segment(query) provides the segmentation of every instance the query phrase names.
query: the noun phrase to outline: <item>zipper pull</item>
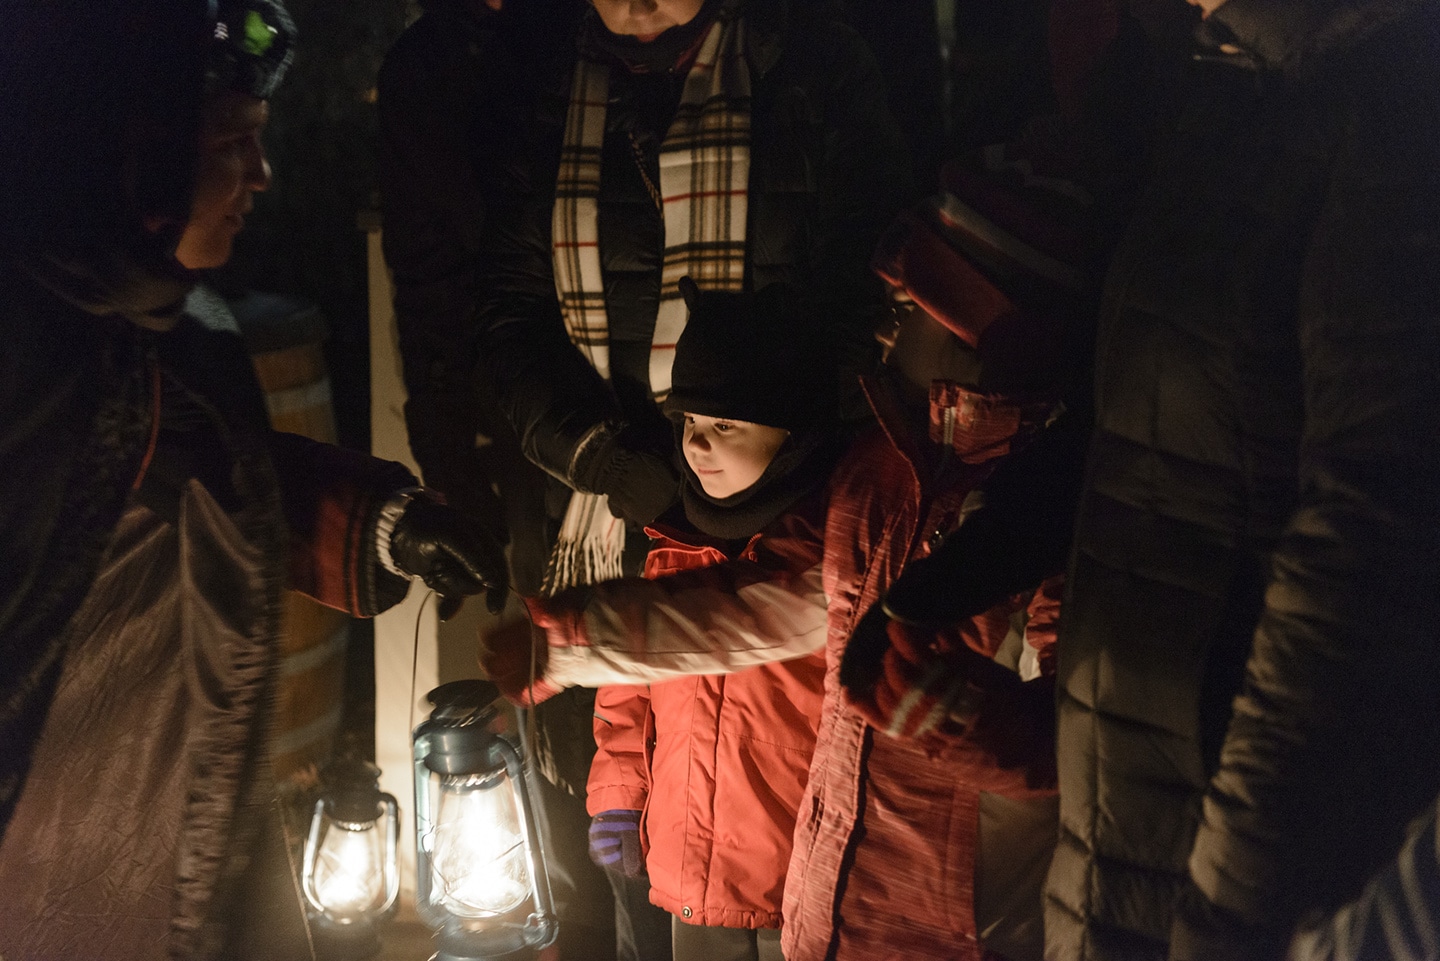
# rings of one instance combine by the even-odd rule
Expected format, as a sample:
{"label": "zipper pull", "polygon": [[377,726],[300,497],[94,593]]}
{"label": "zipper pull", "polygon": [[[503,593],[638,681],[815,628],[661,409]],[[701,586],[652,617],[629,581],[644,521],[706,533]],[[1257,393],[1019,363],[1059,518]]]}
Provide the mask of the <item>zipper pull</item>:
{"label": "zipper pull", "polygon": [[954,453],[954,438],[958,413],[956,407],[952,405],[944,408],[942,414],[942,445],[937,470],[937,475],[947,468]]}

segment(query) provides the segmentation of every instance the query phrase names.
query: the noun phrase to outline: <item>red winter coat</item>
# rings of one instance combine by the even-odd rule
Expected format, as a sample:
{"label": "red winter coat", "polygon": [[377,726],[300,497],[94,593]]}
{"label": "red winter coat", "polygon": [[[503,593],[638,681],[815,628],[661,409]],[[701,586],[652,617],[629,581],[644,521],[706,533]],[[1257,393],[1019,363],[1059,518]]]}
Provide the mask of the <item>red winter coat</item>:
{"label": "red winter coat", "polygon": [[[723,675],[698,675],[642,686],[610,686],[598,691],[595,712],[596,753],[588,785],[589,813],[625,808],[645,811],[642,826],[653,903],[689,923],[740,928],[780,927],[782,894],[798,806],[806,782],[820,714],[825,661],[818,651],[797,659],[753,667]],[[795,564],[819,568],[822,548],[819,527],[825,503],[813,496],[753,539],[736,557],[756,559],[782,539],[787,542],[780,554]],[[730,559],[717,546],[652,530],[659,539],[647,558],[645,576],[655,578],[720,564]],[[612,602],[622,606],[627,598],[614,594]]]}
{"label": "red winter coat", "polygon": [[794,817],[804,785],[820,707],[826,601],[821,586],[823,492],[817,492],[776,520],[731,558],[710,545],[688,545],[670,537],[651,553],[646,569],[653,579],[624,578],[529,601],[535,623],[546,630],[550,650],[544,677],[534,685],[537,701],[566,685],[650,681],[654,687],[608,688],[597,697],[597,740],[601,745],[587,790],[591,813],[620,808],[645,810],[653,901],[691,923],[743,927],[777,927]]}
{"label": "red winter coat", "polygon": [[[971,959],[981,957],[972,906],[979,798],[982,791],[1023,798],[1041,794],[1027,788],[1022,770],[1001,770],[992,757],[968,740],[915,742],[879,734],[844,704],[838,680],[840,658],[858,619],[883,595],[909,561],[923,555],[958,523],[962,502],[1007,452],[1016,433],[1032,428],[1045,411],[951,388],[932,398],[931,435],[938,440],[949,423],[953,438],[949,467],[936,463],[935,446],[913,436],[883,389],[867,384],[881,426],[863,435],[846,454],[831,481],[823,580],[829,600],[825,702],[809,783],[801,807],[785,896],[782,945],[787,961],[897,961]],[[1025,637],[1043,667],[1051,662],[1057,595],[1051,585],[1032,602],[1020,598],[975,619],[961,630],[968,644],[992,655],[1005,635],[1010,615],[1029,606],[1031,617]]]}

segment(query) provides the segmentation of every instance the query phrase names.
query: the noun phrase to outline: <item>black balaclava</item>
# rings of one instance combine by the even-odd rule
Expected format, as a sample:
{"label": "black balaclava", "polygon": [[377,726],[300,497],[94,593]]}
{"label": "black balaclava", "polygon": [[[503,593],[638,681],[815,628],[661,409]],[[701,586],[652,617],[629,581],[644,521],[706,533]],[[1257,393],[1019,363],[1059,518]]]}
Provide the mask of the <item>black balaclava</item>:
{"label": "black balaclava", "polygon": [[744,421],[785,429],[790,434],[757,482],[726,499],[710,497],[680,453],[683,477],[682,504],[688,521],[706,534],[731,541],[752,537],[807,493],[824,483],[842,449],[837,416],[837,380],[833,352],[807,304],[789,286],[776,284],[755,293],[701,292],[688,276],[679,283],[691,314],[676,346],[671,390],[662,407],[676,423],[677,449],[683,442],[683,416],[687,413]]}
{"label": "black balaclava", "polygon": [[288,64],[294,37],[293,23],[278,0],[54,0],[21,5],[0,32],[0,128],[8,131],[0,143],[0,257],[16,261],[41,285],[86,311],[100,315],[120,314],[143,328],[166,329],[173,325],[194,277],[173,259],[173,251],[190,213],[205,98],[227,88],[268,98]]}

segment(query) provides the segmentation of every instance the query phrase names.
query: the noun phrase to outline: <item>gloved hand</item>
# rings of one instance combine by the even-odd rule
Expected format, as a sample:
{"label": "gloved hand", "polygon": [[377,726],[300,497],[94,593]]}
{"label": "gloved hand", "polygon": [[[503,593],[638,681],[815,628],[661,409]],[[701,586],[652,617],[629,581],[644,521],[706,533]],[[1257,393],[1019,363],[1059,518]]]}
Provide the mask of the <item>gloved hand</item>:
{"label": "gloved hand", "polygon": [[497,542],[504,544],[510,540],[506,520],[506,506],[497,490],[507,468],[503,460],[504,443],[493,441],[476,447],[480,436],[489,436],[494,430],[481,416],[466,374],[450,369],[450,363],[434,360],[412,375],[416,381],[404,404],[404,416],[410,447],[428,487],[443,492],[445,502],[479,521]]}
{"label": "gloved hand", "polygon": [[613,474],[616,480],[607,483],[608,504],[612,515],[643,526],[651,523],[674,503],[680,493],[680,478],[671,461],[649,453],[624,451],[617,457]]}
{"label": "gloved hand", "polygon": [[593,863],[606,870],[619,872],[630,879],[644,876],[645,868],[639,829],[641,810],[617,809],[603,812],[592,819],[589,829],[589,856]]}
{"label": "gloved hand", "polygon": [[1053,676],[1045,676],[1011,686],[987,696],[983,709],[970,728],[970,738],[995,759],[995,764],[1004,769],[1023,768],[1027,786],[1033,789],[1053,788],[1057,782],[1055,685]]}
{"label": "gloved hand", "polygon": [[680,476],[670,458],[643,446],[633,431],[623,428],[610,433],[590,452],[586,453],[574,479],[579,489],[608,495],[610,511],[616,516],[641,525],[650,523],[675,502],[680,492]]}
{"label": "gloved hand", "polygon": [[485,676],[495,684],[506,698],[523,706],[532,706],[544,699],[531,689],[532,656],[535,679],[543,678],[548,658],[548,646],[543,629],[535,628],[527,618],[480,634],[478,649],[479,664]]}
{"label": "gloved hand", "polygon": [[839,677],[843,691],[870,696],[883,671],[884,655],[891,645],[887,632],[891,620],[880,603],[876,603],[867,611],[854,628],[842,654]]}
{"label": "gloved hand", "polygon": [[848,704],[878,730],[898,738],[918,738],[940,731],[959,736],[976,719],[990,695],[1019,684],[1018,676],[976,652],[957,638],[942,639],[934,630],[911,627],[889,619],[877,604],[858,624],[842,658],[840,677],[843,694]]}
{"label": "gloved hand", "polygon": [[1031,589],[1065,569],[1074,527],[1092,423],[1088,415],[1066,410],[1025,448],[1005,459],[983,486],[981,507],[973,511],[931,556],[910,563],[884,598],[885,609],[894,619],[918,626],[939,627],[960,622],[984,612],[1005,598]]}
{"label": "gloved hand", "polygon": [[412,499],[395,525],[390,537],[390,558],[401,571],[419,577],[441,596],[440,616],[443,621],[457,612],[464,597],[485,591],[490,613],[498,614],[504,608],[508,586],[508,576],[503,548],[481,524],[452,507],[422,498]]}

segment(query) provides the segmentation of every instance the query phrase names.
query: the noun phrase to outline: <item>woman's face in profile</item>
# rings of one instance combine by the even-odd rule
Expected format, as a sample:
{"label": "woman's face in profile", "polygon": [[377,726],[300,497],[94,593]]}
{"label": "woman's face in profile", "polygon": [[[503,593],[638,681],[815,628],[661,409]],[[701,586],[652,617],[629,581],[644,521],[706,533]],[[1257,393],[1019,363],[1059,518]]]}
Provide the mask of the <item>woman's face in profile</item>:
{"label": "woman's face in profile", "polygon": [[686,24],[696,16],[703,4],[703,0],[590,0],[605,26],[612,34],[633,36],[643,42],[648,42],[669,28]]}

